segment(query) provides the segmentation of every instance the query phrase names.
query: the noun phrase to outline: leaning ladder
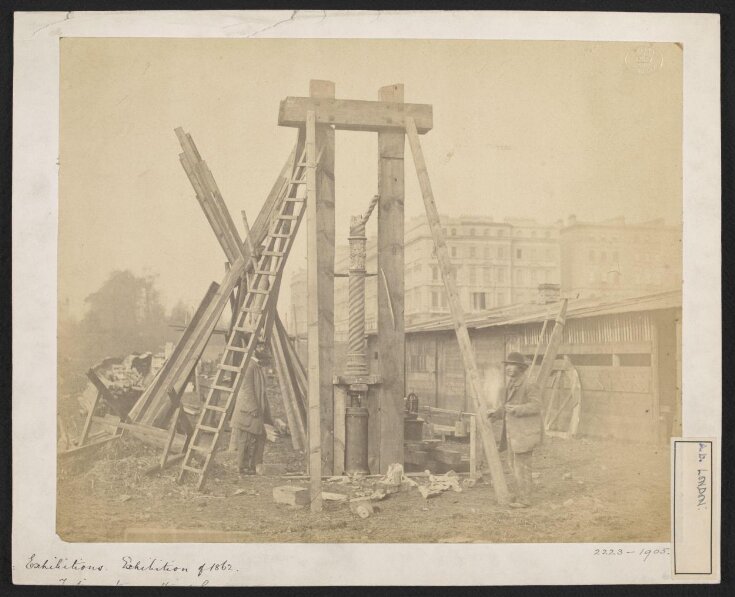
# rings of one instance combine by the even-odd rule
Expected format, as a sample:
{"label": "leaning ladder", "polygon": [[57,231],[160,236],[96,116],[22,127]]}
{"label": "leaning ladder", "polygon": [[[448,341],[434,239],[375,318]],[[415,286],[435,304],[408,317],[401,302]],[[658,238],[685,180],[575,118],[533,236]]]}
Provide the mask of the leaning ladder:
{"label": "leaning ladder", "polygon": [[178,483],[184,482],[188,474],[197,477],[197,489],[201,489],[205,482],[208,469],[212,462],[225,421],[231,410],[259,336],[263,333],[270,300],[274,300],[286,260],[305,210],[307,172],[311,169],[316,170],[319,159],[308,165],[305,150],[295,165],[283,201],[258,254],[252,253],[246,275],[247,291],[241,302],[237,317],[194,431],[179,473]]}

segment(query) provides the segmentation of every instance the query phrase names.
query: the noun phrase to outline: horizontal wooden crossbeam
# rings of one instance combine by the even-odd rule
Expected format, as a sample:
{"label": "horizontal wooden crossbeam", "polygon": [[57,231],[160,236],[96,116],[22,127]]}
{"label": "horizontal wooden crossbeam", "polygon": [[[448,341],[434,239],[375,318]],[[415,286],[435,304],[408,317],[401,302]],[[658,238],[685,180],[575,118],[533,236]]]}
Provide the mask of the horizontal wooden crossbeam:
{"label": "horizontal wooden crossbeam", "polygon": [[367,131],[379,132],[388,129],[405,129],[406,118],[413,118],[419,134],[424,134],[433,128],[433,114],[431,105],[390,102],[355,100],[344,100],[328,98],[306,97],[288,97],[281,101],[278,122],[279,126],[298,127],[305,126],[307,111],[314,111],[317,124],[329,124],[340,130]]}

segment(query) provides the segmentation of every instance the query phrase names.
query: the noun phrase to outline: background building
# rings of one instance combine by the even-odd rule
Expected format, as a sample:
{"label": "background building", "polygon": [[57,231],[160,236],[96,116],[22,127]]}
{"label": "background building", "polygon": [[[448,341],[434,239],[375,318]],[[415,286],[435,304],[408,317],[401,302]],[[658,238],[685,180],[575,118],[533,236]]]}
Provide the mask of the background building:
{"label": "background building", "polygon": [[[487,216],[444,216],[440,219],[455,273],[461,303],[466,313],[479,312],[506,306],[539,302],[540,285],[561,285],[562,296],[612,298],[680,289],[682,279],[681,228],[665,226],[662,220],[627,225],[623,217],[597,223],[579,222],[571,215],[565,224],[560,220],[551,225],[539,223],[532,219],[508,218],[499,223]],[[407,220],[404,251],[405,269],[405,323],[410,325],[432,320],[450,313],[427,221],[423,216]],[[337,342],[346,341],[348,322],[348,279],[349,255],[348,246],[337,246],[335,260],[335,334]],[[301,336],[306,334],[306,271],[301,269],[291,279],[292,306],[288,316],[291,332]],[[377,328],[377,259],[375,238],[370,238],[367,245],[366,326],[369,332]]]}
{"label": "background building", "polygon": [[608,297],[680,289],[682,282],[682,259],[681,228],[665,225],[662,219],[628,225],[623,217],[596,223],[578,221],[574,216],[570,216],[560,234],[562,292],[566,295],[583,297],[604,296]]}

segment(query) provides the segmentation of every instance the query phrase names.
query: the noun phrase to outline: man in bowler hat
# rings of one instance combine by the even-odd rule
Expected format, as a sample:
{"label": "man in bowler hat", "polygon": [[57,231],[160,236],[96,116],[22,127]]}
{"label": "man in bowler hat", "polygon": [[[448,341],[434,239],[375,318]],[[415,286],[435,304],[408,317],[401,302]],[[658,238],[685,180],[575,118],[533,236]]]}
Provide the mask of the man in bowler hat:
{"label": "man in bowler hat", "polygon": [[516,493],[509,506],[516,508],[525,508],[531,506],[532,480],[532,458],[534,448],[541,443],[542,436],[541,403],[539,389],[527,377],[527,365],[523,355],[512,351],[503,362],[505,366],[506,384],[501,388],[497,403],[501,405],[494,411],[487,414],[493,419],[503,419],[503,429],[500,442],[500,451],[507,449],[509,462],[512,468],[516,487]]}

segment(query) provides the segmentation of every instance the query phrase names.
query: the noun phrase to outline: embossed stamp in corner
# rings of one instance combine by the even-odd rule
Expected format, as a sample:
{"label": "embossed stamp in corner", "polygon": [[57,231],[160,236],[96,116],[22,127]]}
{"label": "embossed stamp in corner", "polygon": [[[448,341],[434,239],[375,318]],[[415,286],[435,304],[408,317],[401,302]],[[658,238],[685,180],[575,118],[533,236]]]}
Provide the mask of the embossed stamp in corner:
{"label": "embossed stamp in corner", "polygon": [[663,55],[655,47],[648,45],[641,45],[631,49],[626,53],[625,60],[626,66],[632,71],[639,74],[650,74],[662,68],[663,64]]}

